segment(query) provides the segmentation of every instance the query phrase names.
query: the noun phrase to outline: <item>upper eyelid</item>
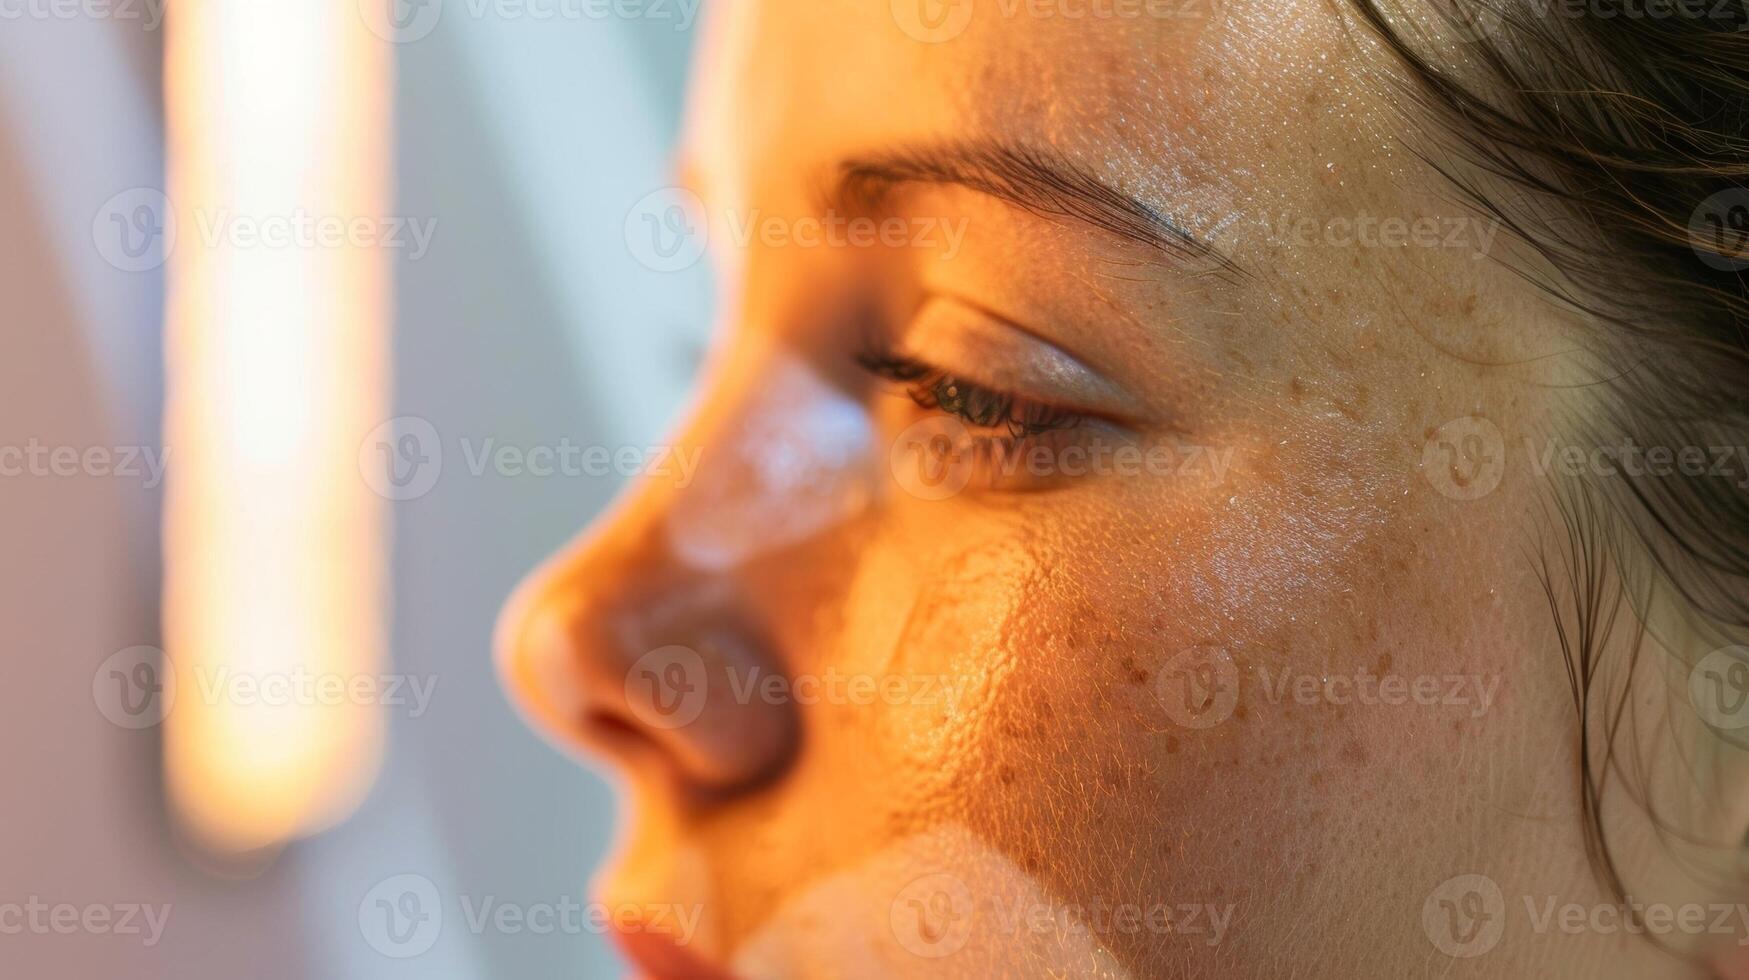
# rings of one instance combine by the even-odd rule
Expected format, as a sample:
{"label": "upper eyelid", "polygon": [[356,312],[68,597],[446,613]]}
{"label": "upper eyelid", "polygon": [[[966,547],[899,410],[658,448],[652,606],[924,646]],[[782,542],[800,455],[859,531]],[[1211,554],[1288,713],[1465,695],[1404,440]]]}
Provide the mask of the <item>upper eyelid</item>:
{"label": "upper eyelid", "polygon": [[[871,372],[896,383],[909,385],[906,394],[920,406],[939,409],[982,427],[1006,426],[1014,436],[1071,427],[1088,417],[1078,410],[1037,399],[997,386],[989,385],[903,354],[894,352],[871,352],[858,355],[858,363]],[[965,401],[995,399],[1000,404],[1003,420],[978,420],[965,411],[948,408],[941,404],[935,389],[949,381],[964,388]]]}
{"label": "upper eyelid", "polygon": [[983,303],[952,292],[935,290],[910,320],[899,349],[924,361],[944,363],[956,374],[988,388],[1014,392],[1035,401],[1122,423],[1143,418],[1136,399],[1121,387],[1055,343],[1046,334],[995,311]]}

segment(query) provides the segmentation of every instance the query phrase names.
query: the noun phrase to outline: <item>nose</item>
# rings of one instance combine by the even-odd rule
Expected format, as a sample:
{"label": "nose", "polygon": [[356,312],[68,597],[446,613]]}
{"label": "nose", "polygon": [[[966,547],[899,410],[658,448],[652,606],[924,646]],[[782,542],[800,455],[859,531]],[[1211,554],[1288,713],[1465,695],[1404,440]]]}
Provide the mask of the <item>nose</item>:
{"label": "nose", "polygon": [[773,778],[795,753],[798,725],[792,703],[749,695],[764,681],[786,669],[743,587],[730,572],[696,567],[676,555],[668,530],[675,489],[651,481],[641,487],[577,544],[531,576],[517,591],[500,617],[496,643],[500,674],[507,689],[534,726],[560,745],[603,755],[619,765],[643,764],[653,758],[685,786],[715,796],[753,787]]}
{"label": "nose", "polygon": [[877,483],[870,423],[859,401],[782,346],[743,342],[716,373],[686,435],[672,451],[678,465],[653,470],[594,530],[527,580],[501,614],[496,640],[501,676],[526,716],[557,743],[602,753],[621,766],[642,766],[653,756],[687,787],[719,796],[763,784],[779,775],[798,752],[801,726],[791,673],[826,645],[815,631],[842,590]]}

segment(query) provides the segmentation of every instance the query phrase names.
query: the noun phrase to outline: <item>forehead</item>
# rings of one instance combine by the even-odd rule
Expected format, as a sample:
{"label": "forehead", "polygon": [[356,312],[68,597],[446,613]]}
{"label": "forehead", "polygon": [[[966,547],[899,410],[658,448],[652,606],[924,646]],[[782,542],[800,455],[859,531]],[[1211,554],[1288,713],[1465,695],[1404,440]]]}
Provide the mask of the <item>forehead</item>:
{"label": "forehead", "polygon": [[1225,207],[1267,185],[1283,192],[1379,145],[1359,80],[1362,74],[1335,5],[1317,0],[734,0],[721,8],[706,38],[693,105],[688,154],[744,193],[852,155],[922,141],[993,138],[1048,147],[1092,170],[1113,177],[1171,214],[1191,206],[1210,224]]}

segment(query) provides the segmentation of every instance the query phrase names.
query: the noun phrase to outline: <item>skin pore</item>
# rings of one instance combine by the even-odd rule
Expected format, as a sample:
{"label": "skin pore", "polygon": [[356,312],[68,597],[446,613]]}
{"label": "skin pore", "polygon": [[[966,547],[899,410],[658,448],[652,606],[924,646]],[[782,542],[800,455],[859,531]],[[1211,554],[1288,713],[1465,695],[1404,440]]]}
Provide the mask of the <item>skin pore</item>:
{"label": "skin pore", "polygon": [[[598,885],[609,906],[703,908],[691,955],[749,976],[1538,976],[1682,976],[1689,968],[1627,932],[1536,927],[1546,902],[1612,905],[1588,864],[1580,829],[1575,720],[1547,600],[1528,555],[1551,488],[1524,451],[1560,438],[1555,419],[1585,410],[1585,371],[1567,325],[1508,267],[1510,246],[1413,151],[1426,132],[1393,98],[1392,65],[1337,4],[1306,0],[1106,6],[978,2],[968,22],[922,20],[911,3],[738,0],[722,5],[702,42],[684,169],[708,213],[725,317],[718,354],[678,443],[701,454],[696,480],[647,482],[526,584],[504,613],[499,648],[508,685],[546,732],[611,764],[629,800],[621,851]],[[1481,953],[1436,925],[1474,911],[1451,880],[1478,874],[1498,888],[1503,933]],[[1051,408],[1052,428],[1016,436],[1006,426],[953,416],[968,386]],[[908,234],[877,244],[804,244],[790,232],[825,214],[901,221]],[[682,723],[638,698],[650,677],[705,691]],[[975,463],[921,459],[916,426],[987,447]],[[1469,482],[1476,438],[1506,464],[1481,486]],[[1001,457],[1035,448],[1048,465],[1002,469]],[[749,694],[749,676],[787,681],[778,695]]]}

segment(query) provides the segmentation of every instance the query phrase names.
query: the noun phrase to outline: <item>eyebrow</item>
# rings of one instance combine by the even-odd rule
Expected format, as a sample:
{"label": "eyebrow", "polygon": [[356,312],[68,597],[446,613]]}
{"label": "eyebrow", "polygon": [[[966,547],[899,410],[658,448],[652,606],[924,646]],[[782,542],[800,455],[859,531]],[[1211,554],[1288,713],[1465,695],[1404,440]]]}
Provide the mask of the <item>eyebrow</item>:
{"label": "eyebrow", "polygon": [[1077,221],[1179,260],[1211,262],[1223,271],[1237,275],[1243,272],[1225,253],[1146,202],[1054,152],[1039,147],[989,141],[971,141],[911,148],[845,161],[826,201],[866,207],[877,204],[895,186],[913,183],[954,185],[975,190],[1039,216]]}

